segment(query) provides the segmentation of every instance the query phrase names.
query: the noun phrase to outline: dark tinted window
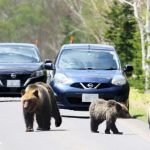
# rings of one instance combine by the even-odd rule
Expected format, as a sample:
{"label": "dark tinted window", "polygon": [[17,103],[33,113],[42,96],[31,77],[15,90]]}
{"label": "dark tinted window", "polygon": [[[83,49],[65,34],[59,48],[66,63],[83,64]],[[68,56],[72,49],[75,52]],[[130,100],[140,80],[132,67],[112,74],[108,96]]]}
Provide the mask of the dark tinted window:
{"label": "dark tinted window", "polygon": [[10,45],[8,46],[0,46],[0,63],[36,63],[40,61],[40,59],[38,55],[37,51],[35,47],[27,46],[13,46],[15,45],[11,46]]}
{"label": "dark tinted window", "polygon": [[60,56],[58,63],[58,67],[60,68],[77,69],[92,69],[105,70],[118,69],[119,65],[118,57],[117,56],[115,51],[99,50],[89,50],[81,49],[73,50],[65,49],[67,50],[63,50]]}

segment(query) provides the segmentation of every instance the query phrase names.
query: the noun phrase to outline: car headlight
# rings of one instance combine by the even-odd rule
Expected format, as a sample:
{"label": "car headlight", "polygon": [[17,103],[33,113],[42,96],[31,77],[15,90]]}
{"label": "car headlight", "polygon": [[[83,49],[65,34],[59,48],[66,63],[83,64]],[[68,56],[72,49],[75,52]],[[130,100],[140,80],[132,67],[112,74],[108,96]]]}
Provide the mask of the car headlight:
{"label": "car headlight", "polygon": [[112,80],[112,84],[117,85],[122,85],[126,84],[126,80],[125,76],[121,75],[118,75],[114,76]]}
{"label": "car headlight", "polygon": [[43,76],[44,75],[44,71],[42,70],[38,70],[40,71],[36,71],[35,74],[36,77]]}
{"label": "car headlight", "polygon": [[61,73],[57,73],[54,77],[54,79],[55,83],[62,84],[69,84],[71,81],[71,79],[68,79],[65,75]]}

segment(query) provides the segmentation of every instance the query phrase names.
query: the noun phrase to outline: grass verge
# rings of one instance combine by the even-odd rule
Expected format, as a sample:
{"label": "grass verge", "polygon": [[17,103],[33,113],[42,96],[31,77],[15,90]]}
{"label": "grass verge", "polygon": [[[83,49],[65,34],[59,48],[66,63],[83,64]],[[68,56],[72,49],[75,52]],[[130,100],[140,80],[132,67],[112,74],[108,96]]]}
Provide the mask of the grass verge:
{"label": "grass verge", "polygon": [[136,89],[132,88],[130,89],[129,102],[129,111],[132,116],[138,119],[140,119],[144,121],[147,121],[147,117],[148,103],[150,103],[150,93],[143,93]]}

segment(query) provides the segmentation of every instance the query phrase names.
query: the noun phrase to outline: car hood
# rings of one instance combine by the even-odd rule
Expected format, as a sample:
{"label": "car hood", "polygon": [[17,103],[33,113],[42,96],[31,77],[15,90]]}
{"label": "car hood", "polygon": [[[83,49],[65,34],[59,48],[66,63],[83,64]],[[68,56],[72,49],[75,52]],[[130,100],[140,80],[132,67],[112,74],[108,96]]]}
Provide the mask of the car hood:
{"label": "car hood", "polygon": [[26,63],[20,64],[22,63],[16,64],[18,63],[8,64],[2,64],[1,62],[0,67],[0,72],[8,72],[12,71],[15,72],[16,71],[17,72],[22,71],[26,72],[24,71],[34,71],[42,69],[43,63],[28,63],[24,64]]}
{"label": "car hood", "polygon": [[120,74],[123,72],[120,70],[66,70],[62,69],[64,70],[59,70],[59,73],[61,73],[65,75],[65,76],[74,80],[78,79],[76,80],[80,81],[78,80],[83,81],[88,81],[93,80],[91,81],[107,80],[111,80],[115,75]]}

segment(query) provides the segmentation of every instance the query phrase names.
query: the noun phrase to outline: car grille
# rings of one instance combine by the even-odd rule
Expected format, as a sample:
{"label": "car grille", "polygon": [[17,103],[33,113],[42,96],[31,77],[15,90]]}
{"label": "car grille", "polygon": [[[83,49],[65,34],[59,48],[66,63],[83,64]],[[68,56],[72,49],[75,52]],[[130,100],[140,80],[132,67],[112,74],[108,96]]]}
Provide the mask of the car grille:
{"label": "car grille", "polygon": [[96,89],[107,88],[111,87],[111,85],[106,83],[96,83],[88,82],[80,83],[82,82],[78,83],[74,83],[70,86],[73,87],[83,89],[93,89],[91,88],[95,89],[94,88]]}
{"label": "car grille", "polygon": [[[21,86],[23,86],[27,79],[31,77],[31,74],[16,74],[16,76],[15,80],[20,80],[21,82]],[[12,79],[10,74],[1,74],[0,77],[1,81],[4,86],[6,86],[7,82],[7,80],[12,80]]]}

